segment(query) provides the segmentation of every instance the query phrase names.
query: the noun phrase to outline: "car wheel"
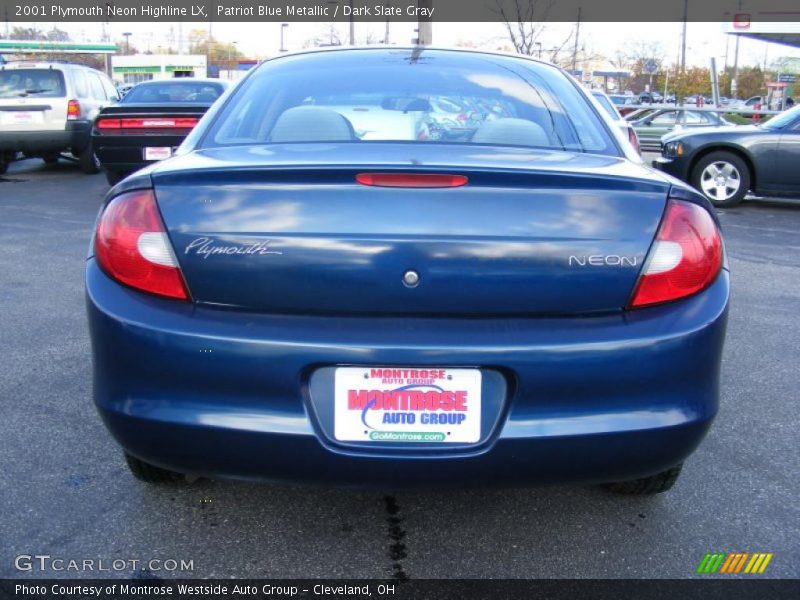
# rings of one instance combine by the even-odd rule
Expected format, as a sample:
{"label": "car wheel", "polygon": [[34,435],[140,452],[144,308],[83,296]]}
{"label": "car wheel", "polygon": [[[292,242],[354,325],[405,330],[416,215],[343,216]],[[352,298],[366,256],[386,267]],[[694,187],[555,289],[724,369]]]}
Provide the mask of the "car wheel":
{"label": "car wheel", "polygon": [[139,480],[149,483],[174,483],[184,481],[185,477],[183,474],[161,468],[138,459],[127,453],[125,453],[126,462],[132,474]]}
{"label": "car wheel", "polygon": [[93,143],[90,142],[84,150],[78,155],[79,165],[82,171],[87,174],[94,174],[99,173],[101,165],[95,153]]}
{"label": "car wheel", "polygon": [[111,186],[115,185],[124,178],[126,174],[106,169],[105,173],[107,181]]}
{"label": "car wheel", "polygon": [[633,495],[652,495],[665,492],[671,489],[677,480],[681,472],[682,464],[670,469],[652,476],[628,481],[605,484],[604,487],[608,490],[615,493]]}
{"label": "car wheel", "polygon": [[715,206],[724,207],[733,206],[741,202],[749,190],[751,182],[751,173],[746,163],[738,156],[729,152],[720,151],[711,153],[701,158],[693,170],[691,184],[704,194]]}

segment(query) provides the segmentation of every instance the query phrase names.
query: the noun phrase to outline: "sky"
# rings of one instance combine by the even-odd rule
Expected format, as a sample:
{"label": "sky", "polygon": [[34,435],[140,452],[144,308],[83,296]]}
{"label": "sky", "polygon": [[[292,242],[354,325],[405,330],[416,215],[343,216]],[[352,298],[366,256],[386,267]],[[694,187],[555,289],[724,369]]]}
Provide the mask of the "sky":
{"label": "sky", "polygon": [[[682,23],[586,23],[581,23],[579,44],[592,54],[612,57],[622,47],[640,42],[656,44],[662,49],[666,63],[677,61],[680,51]],[[280,47],[281,23],[263,22],[231,23],[212,23],[214,38],[227,42],[235,41],[241,53],[251,58],[264,58],[278,54]],[[708,66],[710,57],[714,55],[720,68],[724,65],[727,47],[728,64],[733,64],[734,38],[724,34],[721,23],[687,23],[687,65]],[[122,39],[122,32],[131,32],[130,42],[141,51],[168,46],[171,38],[175,47],[181,30],[184,40],[192,29],[209,29],[208,23],[146,23],[113,23],[108,26],[111,39]],[[496,49],[509,42],[502,23],[433,23],[433,41],[435,46],[452,46],[462,42],[470,42],[485,49]],[[800,49],[742,38],[739,53],[739,65],[764,64],[765,51],[768,63],[781,56],[800,57]],[[328,24],[293,22],[285,30],[285,46],[289,51],[300,49],[310,38],[327,35]],[[57,27],[67,30],[74,40],[101,40],[102,23],[59,23]],[[544,48],[560,45],[574,28],[574,23],[548,23],[540,38]],[[393,44],[408,44],[414,35],[415,23],[391,23],[390,39]],[[377,40],[384,37],[385,23],[355,23],[357,39],[362,38],[370,31]],[[336,26],[341,40],[348,40],[348,23],[341,23]],[[56,24],[38,23],[39,29],[48,29]]]}

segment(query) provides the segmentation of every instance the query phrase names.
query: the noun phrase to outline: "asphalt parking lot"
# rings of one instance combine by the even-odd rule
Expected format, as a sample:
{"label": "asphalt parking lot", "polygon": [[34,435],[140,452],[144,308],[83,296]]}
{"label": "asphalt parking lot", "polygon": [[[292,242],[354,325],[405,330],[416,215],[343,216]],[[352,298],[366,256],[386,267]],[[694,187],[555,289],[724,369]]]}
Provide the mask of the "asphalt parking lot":
{"label": "asphalt parking lot", "polygon": [[127,577],[393,577],[428,578],[691,577],[705,552],[773,552],[767,577],[800,577],[799,377],[797,351],[800,338],[800,202],[751,201],[721,213],[732,272],[733,297],[723,369],[720,414],[706,441],[688,462],[674,490],[656,498],[620,497],[582,486],[423,492],[361,491],[202,481],[186,486],[149,487],[129,476],[120,452],[95,413],[91,399],[90,350],[83,303],[83,261],[97,210],[107,187],[103,175],[87,176],[65,161],[51,168],[33,160],[18,162],[0,180],[0,337],[3,347],[0,375],[0,514],[0,577],[45,577],[107,576],[115,573],[19,572],[14,567],[16,555],[44,554],[67,559],[192,560],[194,570],[170,572],[125,568],[115,574]]}

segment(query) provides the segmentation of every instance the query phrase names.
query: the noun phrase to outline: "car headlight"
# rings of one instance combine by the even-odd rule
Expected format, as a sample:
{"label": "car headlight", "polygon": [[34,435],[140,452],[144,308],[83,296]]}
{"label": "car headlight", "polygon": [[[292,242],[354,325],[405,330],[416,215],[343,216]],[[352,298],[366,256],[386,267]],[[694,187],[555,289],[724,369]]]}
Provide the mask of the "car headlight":
{"label": "car headlight", "polygon": [[683,155],[684,151],[684,147],[682,142],[676,141],[668,142],[664,145],[663,155],[670,156],[679,157]]}

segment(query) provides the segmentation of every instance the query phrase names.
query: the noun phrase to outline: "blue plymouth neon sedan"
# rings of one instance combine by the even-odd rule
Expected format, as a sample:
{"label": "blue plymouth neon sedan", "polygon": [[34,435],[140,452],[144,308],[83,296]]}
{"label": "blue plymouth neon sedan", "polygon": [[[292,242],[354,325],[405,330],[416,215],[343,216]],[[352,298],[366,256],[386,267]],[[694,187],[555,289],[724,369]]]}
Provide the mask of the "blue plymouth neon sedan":
{"label": "blue plymouth neon sedan", "polygon": [[684,183],[645,166],[602,109],[574,80],[555,66],[524,58],[475,52],[395,47],[333,50],[282,56],[262,64],[211,108],[172,158],[135,173],[110,190],[97,224],[85,275],[93,352],[95,404],[135,475],[148,482],[174,481],[186,475],[392,487],[571,481],[605,483],[618,492],[653,493],[668,490],[715,418],[730,280],[718,223],[707,200]]}

